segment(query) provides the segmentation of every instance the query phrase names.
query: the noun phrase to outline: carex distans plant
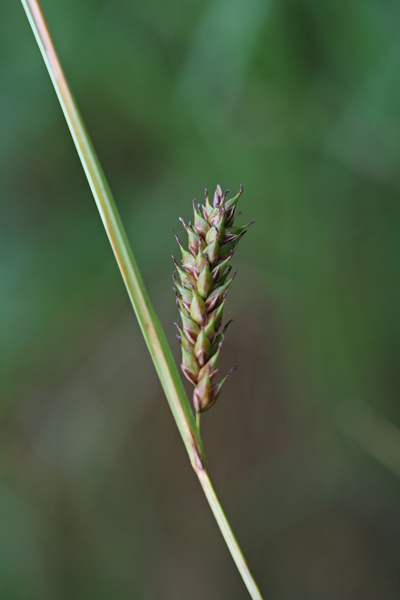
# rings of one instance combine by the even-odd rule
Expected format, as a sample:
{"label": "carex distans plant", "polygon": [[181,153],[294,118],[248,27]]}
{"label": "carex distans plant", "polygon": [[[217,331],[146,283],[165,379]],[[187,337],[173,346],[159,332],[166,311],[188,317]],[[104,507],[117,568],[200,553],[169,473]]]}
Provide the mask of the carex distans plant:
{"label": "carex distans plant", "polygon": [[[191,462],[227,545],[252,599],[262,600],[262,597],[228,521],[211,481],[201,437],[163,330],[153,308],[109,187],[83,121],[64,75],[38,0],[21,0],[50,75],[88,180],[133,307],[155,367]],[[229,201],[218,185],[212,206],[206,193],[206,204],[200,209],[194,202],[194,222],[185,227],[189,236],[189,251],[182,250],[182,266],[177,266],[180,278],[176,288],[182,323],[180,334],[183,356],[183,371],[195,386],[194,399],[198,426],[200,414],[215,402],[224,380],[216,384],[217,363],[224,335],[222,316],[227,291],[232,281],[229,264],[235,249],[247,226],[235,228],[234,223],[236,205],[241,192]],[[168,461],[169,476],[173,478],[173,461]]]}
{"label": "carex distans plant", "polygon": [[218,184],[211,205],[207,189],[205,193],[205,204],[201,206],[193,201],[194,220],[188,224],[180,218],[184,228],[188,235],[188,249],[186,250],[176,236],[182,255],[181,265],[173,258],[180,279],[173,275],[175,285],[174,289],[182,323],[181,327],[176,323],[182,354],[181,368],[185,376],[194,386],[193,403],[196,413],[204,412],[215,403],[227,378],[236,367],[233,367],[217,384],[215,380],[218,370],[218,361],[226,330],[231,321],[223,325],[223,313],[228,292],[236,273],[231,274],[232,268],[230,262],[240,240],[254,221],[242,226],[235,226],[236,207],[243,190],[242,185],[237,195],[230,199],[228,197],[229,189],[224,194]]}

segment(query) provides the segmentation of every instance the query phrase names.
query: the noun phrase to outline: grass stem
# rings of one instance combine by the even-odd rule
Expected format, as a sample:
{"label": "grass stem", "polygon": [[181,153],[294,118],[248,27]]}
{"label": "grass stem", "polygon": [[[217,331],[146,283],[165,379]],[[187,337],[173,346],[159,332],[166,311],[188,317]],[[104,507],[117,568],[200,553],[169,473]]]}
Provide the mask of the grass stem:
{"label": "grass stem", "polygon": [[200,412],[196,412],[196,423],[198,431],[200,432],[201,413]]}

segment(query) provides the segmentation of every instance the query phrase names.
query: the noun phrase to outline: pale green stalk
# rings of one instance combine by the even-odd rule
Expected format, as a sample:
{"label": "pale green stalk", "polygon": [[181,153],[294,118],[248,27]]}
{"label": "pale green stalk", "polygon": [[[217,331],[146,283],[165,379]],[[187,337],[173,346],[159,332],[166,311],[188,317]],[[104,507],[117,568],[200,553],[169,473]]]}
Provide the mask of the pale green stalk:
{"label": "pale green stalk", "polygon": [[21,0],[51,78],[85,172],[137,318],[168,401],[193,466],[231,554],[253,600],[263,600],[251,574],[212,485],[206,466],[206,460],[199,433],[181,380],[164,333],[151,304],[110,190],[83,122],[62,70],[38,1],[34,0]]}

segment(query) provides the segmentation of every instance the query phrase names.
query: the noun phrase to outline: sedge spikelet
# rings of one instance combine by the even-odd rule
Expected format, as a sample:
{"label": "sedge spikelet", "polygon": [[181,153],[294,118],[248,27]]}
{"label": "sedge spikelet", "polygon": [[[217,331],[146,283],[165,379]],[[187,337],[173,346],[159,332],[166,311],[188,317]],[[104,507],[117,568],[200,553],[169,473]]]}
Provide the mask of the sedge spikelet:
{"label": "sedge spikelet", "polygon": [[218,383],[214,382],[218,369],[218,360],[228,323],[222,330],[223,311],[227,295],[235,274],[231,275],[230,261],[239,242],[253,221],[242,227],[235,227],[234,222],[237,202],[243,191],[242,185],[239,192],[234,198],[228,199],[229,190],[224,194],[218,185],[211,205],[206,189],[205,194],[205,204],[200,206],[193,200],[194,222],[187,224],[180,220],[188,235],[188,251],[183,247],[178,237],[176,236],[182,255],[181,267],[173,257],[180,281],[174,276],[176,299],[182,322],[182,326],[177,325],[182,354],[182,370],[186,378],[194,385],[193,404],[196,412],[203,412],[212,406],[217,400],[224,382],[233,369]]}

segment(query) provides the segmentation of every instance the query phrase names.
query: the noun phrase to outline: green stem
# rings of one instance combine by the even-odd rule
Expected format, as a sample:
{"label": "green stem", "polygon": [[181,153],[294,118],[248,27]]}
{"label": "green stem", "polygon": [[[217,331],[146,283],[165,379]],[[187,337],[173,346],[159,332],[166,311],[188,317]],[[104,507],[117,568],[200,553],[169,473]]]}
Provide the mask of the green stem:
{"label": "green stem", "polygon": [[100,165],[86,129],[61,67],[39,4],[38,0],[21,0],[52,81],[96,203],[134,310],[172,412],[185,445],[192,465],[197,475],[232,556],[253,600],[263,600],[248,568],[211,483],[206,466],[206,460],[199,433],[179,374],[166,339],[165,335],[151,304],[105,176]]}
{"label": "green stem", "polygon": [[248,592],[253,600],[263,600],[257,585],[251,574],[248,566],[237,541],[234,535],[211,481],[206,469],[197,473],[199,480],[212,511],[227,545],[233,557],[237,567],[246,585]]}
{"label": "green stem", "polygon": [[196,425],[199,432],[200,432],[201,413],[200,412],[196,412]]}

